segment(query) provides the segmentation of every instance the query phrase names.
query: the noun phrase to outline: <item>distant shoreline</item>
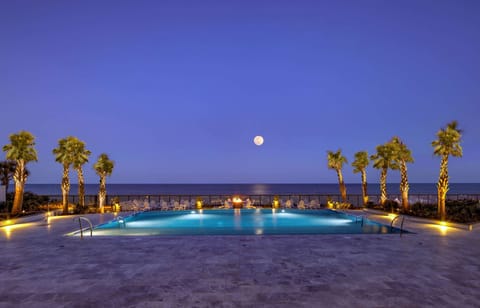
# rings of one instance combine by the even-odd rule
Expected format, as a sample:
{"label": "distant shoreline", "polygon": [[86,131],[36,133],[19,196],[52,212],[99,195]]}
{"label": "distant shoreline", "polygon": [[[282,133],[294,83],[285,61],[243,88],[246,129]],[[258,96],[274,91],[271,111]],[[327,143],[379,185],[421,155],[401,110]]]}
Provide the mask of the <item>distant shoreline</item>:
{"label": "distant shoreline", "polygon": [[[337,183],[319,184],[207,184],[113,184],[107,183],[107,193],[110,195],[156,195],[195,194],[199,195],[206,194],[244,194],[248,195],[275,194],[339,194],[339,188]],[[61,195],[61,188],[60,184],[27,184],[24,190],[41,195]],[[480,194],[480,183],[451,183],[449,194]],[[437,194],[436,183],[410,183],[410,194]],[[347,194],[362,194],[361,184],[355,183],[356,184],[347,183]],[[99,184],[85,184],[85,191],[87,195],[94,195],[98,193]],[[387,183],[387,192],[390,194],[399,194],[399,183]],[[369,194],[379,194],[379,183],[369,183],[368,188]],[[71,184],[70,195],[77,195],[78,184]],[[11,192],[15,189],[12,183],[7,191]]]}

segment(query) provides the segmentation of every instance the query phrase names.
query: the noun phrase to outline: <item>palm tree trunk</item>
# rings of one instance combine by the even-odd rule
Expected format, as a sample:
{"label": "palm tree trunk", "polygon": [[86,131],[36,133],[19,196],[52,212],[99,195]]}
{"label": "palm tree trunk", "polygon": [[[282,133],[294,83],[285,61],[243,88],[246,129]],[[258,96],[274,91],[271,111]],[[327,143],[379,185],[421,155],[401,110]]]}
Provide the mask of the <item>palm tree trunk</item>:
{"label": "palm tree trunk", "polygon": [[79,205],[82,207],[84,207],[85,203],[85,193],[84,180],[83,171],[81,167],[76,169],[78,176],[78,187]]}
{"label": "palm tree trunk", "polygon": [[21,212],[23,203],[24,183],[18,182],[20,181],[15,181],[15,192],[14,201],[12,209],[12,213],[13,215],[18,214]]}
{"label": "palm tree trunk", "polygon": [[13,205],[12,210],[12,214],[14,215],[19,213],[22,211],[23,199],[24,187],[26,178],[25,169],[25,162],[22,160],[18,160],[17,163],[16,169],[14,174],[15,188],[15,193]]}
{"label": "palm tree trunk", "polygon": [[367,189],[367,177],[366,170],[364,169],[361,170],[362,184],[362,189],[363,201],[363,205],[366,206],[369,200]]}
{"label": "palm tree trunk", "polygon": [[408,198],[409,186],[408,182],[407,169],[406,162],[402,161],[400,166],[401,176],[400,189],[402,196],[402,207],[404,211],[408,211],[409,209],[409,203]]}
{"label": "palm tree trunk", "polygon": [[381,192],[380,203],[382,205],[384,205],[386,200],[387,200],[387,196],[386,181],[388,168],[382,168],[380,179],[380,188]]}
{"label": "palm tree trunk", "polygon": [[69,206],[68,197],[70,188],[69,175],[69,166],[64,164],[63,168],[62,185],[61,183],[62,194],[63,214],[68,214],[68,204]]}
{"label": "palm tree trunk", "polygon": [[98,195],[99,203],[99,209],[100,213],[104,213],[104,208],[106,197],[106,176],[104,175],[103,174],[100,178],[100,186]]}
{"label": "palm tree trunk", "polygon": [[437,185],[438,195],[438,216],[442,221],[446,219],[446,196],[449,188],[448,166],[448,155],[443,155],[441,162],[439,180]]}
{"label": "palm tree trunk", "polygon": [[341,170],[339,169],[337,169],[337,173],[339,184],[340,191],[342,199],[343,202],[347,202],[347,193],[345,184],[343,180],[343,176]]}
{"label": "palm tree trunk", "polygon": [[6,185],[5,183],[1,183],[5,186],[5,209],[4,211],[8,213],[9,211],[9,207],[8,192],[9,184],[8,177],[6,178],[7,180]]}

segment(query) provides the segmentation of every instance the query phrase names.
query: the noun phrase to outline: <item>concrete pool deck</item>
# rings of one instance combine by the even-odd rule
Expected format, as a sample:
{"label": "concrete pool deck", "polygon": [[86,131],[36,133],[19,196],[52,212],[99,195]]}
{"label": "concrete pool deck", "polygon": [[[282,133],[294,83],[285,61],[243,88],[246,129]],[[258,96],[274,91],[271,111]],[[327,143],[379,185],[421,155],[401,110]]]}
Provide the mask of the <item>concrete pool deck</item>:
{"label": "concrete pool deck", "polygon": [[[118,237],[69,237],[64,235],[79,228],[74,216],[59,217],[47,224],[42,220],[14,226],[0,228],[0,307],[233,307],[480,307],[480,227],[474,226],[472,231],[436,225],[427,220],[406,218],[404,228],[416,233],[405,234],[401,237],[397,234],[261,236],[190,236]],[[95,224],[112,220],[113,214],[86,215]],[[389,224],[390,217],[369,213],[370,219]]]}

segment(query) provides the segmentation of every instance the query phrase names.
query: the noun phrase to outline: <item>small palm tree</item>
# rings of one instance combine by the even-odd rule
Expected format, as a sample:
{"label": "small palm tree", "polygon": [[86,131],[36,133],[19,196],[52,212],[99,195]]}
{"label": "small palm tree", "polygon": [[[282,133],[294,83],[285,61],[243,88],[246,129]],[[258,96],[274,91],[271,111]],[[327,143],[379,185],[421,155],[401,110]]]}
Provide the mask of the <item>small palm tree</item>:
{"label": "small palm tree", "polygon": [[365,206],[368,202],[369,199],[367,191],[367,179],[366,168],[369,164],[369,159],[368,152],[366,151],[361,151],[356,153],[355,154],[355,159],[353,163],[352,161],[352,165],[354,168],[353,172],[356,173],[360,172],[361,174],[362,185],[363,205]]}
{"label": "small palm tree", "polygon": [[462,157],[463,153],[462,147],[460,145],[462,134],[462,130],[459,129],[457,121],[449,122],[446,127],[437,132],[437,139],[431,143],[434,148],[434,154],[441,157],[440,171],[439,178],[437,185],[438,201],[438,215],[441,220],[445,220],[446,216],[446,207],[445,209],[446,196],[449,189],[448,162],[449,156],[458,157]]}
{"label": "small palm tree", "polygon": [[114,167],[114,161],[110,160],[107,154],[103,153],[99,156],[97,161],[94,165],[94,169],[100,178],[100,184],[98,196],[99,202],[99,209],[102,214],[104,211],[104,207],[107,193],[106,190],[106,177],[111,175]]}
{"label": "small palm tree", "polygon": [[343,180],[342,169],[344,164],[348,162],[346,157],[342,155],[341,150],[336,151],[338,152],[327,151],[328,168],[336,171],[339,183],[340,192],[342,197],[342,202],[347,202],[347,192],[345,184]]}
{"label": "small palm tree", "polygon": [[85,186],[83,172],[83,165],[88,162],[88,158],[91,152],[85,148],[85,143],[75,137],[71,142],[72,156],[72,164],[74,169],[77,173],[78,179],[78,187],[79,205],[83,208],[85,205]]}
{"label": "small palm tree", "polygon": [[384,205],[387,198],[387,192],[386,185],[387,175],[388,169],[398,169],[398,165],[394,159],[395,157],[395,149],[390,142],[385,144],[377,146],[376,149],[377,153],[369,157],[373,162],[373,168],[381,170],[380,181],[380,189],[381,191],[380,204]]}
{"label": "small palm tree", "polygon": [[63,167],[63,173],[61,187],[62,192],[63,208],[63,214],[68,214],[68,196],[70,189],[69,170],[72,163],[73,162],[72,157],[72,151],[71,147],[72,143],[76,138],[70,136],[59,140],[57,148],[53,149],[53,153],[55,157],[56,162],[59,162]]}
{"label": "small palm tree", "polygon": [[15,161],[10,161],[8,160],[0,162],[0,184],[6,186],[6,193],[8,193],[9,184],[11,179],[13,179],[13,176],[15,172],[16,166],[16,165]]}
{"label": "small palm tree", "polygon": [[407,169],[407,163],[413,163],[414,161],[410,149],[402,142],[400,138],[396,136],[392,138],[391,143],[395,148],[395,159],[399,166],[400,172],[401,174],[400,191],[402,195],[402,207],[404,211],[409,211],[409,204],[408,197],[409,187]]}
{"label": "small palm tree", "polygon": [[[1,185],[5,186],[5,196],[7,196],[10,182],[11,178],[12,179],[15,172],[16,167],[16,163],[13,161],[9,161],[8,160],[0,162],[0,181]],[[8,200],[6,200],[5,205],[5,211],[9,212],[8,211],[9,206],[8,205]]]}
{"label": "small palm tree", "polygon": [[37,153],[34,147],[35,143],[35,137],[30,132],[24,131],[20,131],[19,133],[10,135],[9,138],[11,142],[3,147],[3,151],[6,152],[6,159],[9,160],[15,161],[16,166],[13,178],[15,182],[15,192],[14,201],[12,209],[12,214],[16,214],[20,213],[22,209],[24,188],[28,175],[26,171],[26,164],[32,161],[38,161]]}

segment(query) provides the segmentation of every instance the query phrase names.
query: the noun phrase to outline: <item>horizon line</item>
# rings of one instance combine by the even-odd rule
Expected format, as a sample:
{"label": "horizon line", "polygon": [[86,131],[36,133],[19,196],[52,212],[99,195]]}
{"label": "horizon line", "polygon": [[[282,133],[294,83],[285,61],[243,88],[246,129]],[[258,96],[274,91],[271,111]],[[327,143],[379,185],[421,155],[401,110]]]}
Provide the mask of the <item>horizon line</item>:
{"label": "horizon line", "polygon": [[[302,183],[296,182],[286,183],[288,182],[278,183],[257,183],[253,182],[229,183],[142,183],[138,182],[124,183],[113,183],[107,182],[107,185],[170,185],[338,185],[338,182],[322,182],[318,183],[310,182],[304,182]],[[24,183],[27,185],[61,185],[61,183]],[[448,184],[480,184],[480,182],[451,182]],[[409,184],[435,184],[438,182],[409,182]],[[356,184],[363,184],[360,182],[349,182],[345,185]],[[376,184],[380,185],[380,182],[371,182],[367,185]],[[400,184],[400,182],[387,182],[387,184]],[[87,183],[87,182],[83,184],[94,185],[98,185],[98,183]],[[71,185],[78,185],[78,183],[71,183]],[[15,183],[10,183],[10,185],[15,185]]]}

